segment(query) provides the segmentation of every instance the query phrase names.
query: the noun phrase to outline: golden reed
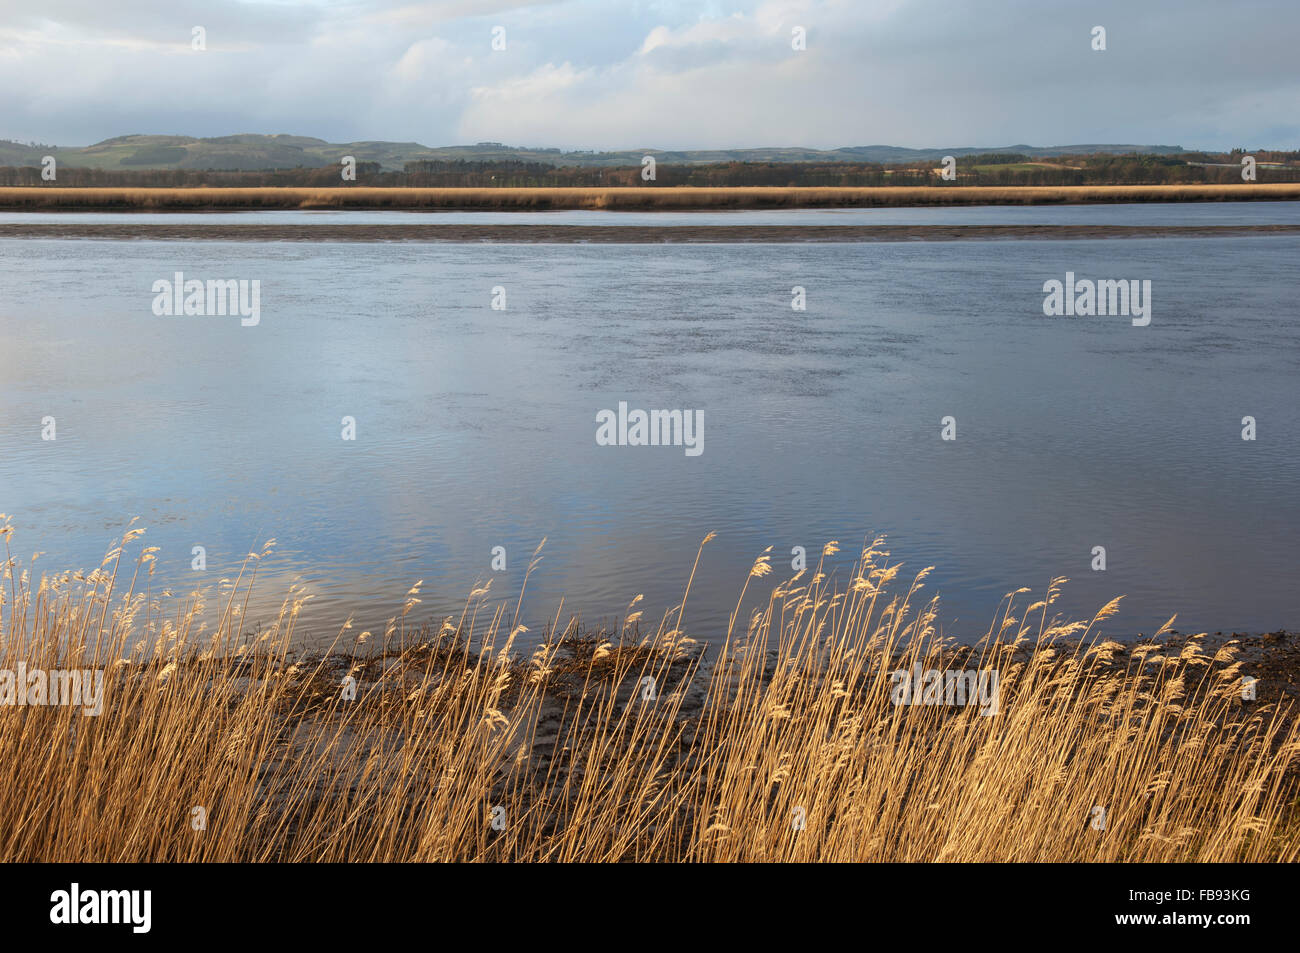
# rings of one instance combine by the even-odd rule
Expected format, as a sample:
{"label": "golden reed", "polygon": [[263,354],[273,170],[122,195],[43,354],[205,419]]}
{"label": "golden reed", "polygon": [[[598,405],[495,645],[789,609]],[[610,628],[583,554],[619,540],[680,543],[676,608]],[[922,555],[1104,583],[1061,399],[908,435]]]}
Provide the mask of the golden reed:
{"label": "golden reed", "polygon": [[[519,599],[493,604],[487,585],[474,590],[458,615],[424,628],[411,625],[419,584],[382,632],[355,633],[346,622],[329,650],[308,656],[291,652],[304,595],[294,590],[261,635],[244,634],[248,592],[270,547],[249,556],[238,579],[224,582],[210,608],[201,595],[153,594],[154,547],[126,556],[144,530],[132,528],[93,572],[32,574],[8,554],[12,527],[0,517],[7,558],[0,588],[0,670],[103,670],[103,705],[98,716],[69,705],[0,704],[0,859],[7,861],[983,861],[1296,861],[1300,848],[1295,767],[1300,741],[1292,712],[1266,699],[1242,701],[1242,666],[1228,645],[1209,652],[1197,637],[1170,652],[1159,639],[1126,647],[1097,635],[1118,599],[1087,622],[1063,622],[1051,612],[1063,579],[1022,609],[1026,589],[1011,593],[979,643],[960,646],[936,633],[937,601],[919,597],[927,569],[904,585],[880,539],[865,545],[841,584],[824,565],[839,545],[828,543],[817,566],[758,594],[772,568],[769,552],[755,560],[730,625],[705,652],[685,634],[693,567],[682,603],[644,631],[634,598],[619,631],[593,638],[560,621],[525,649]],[[921,690],[921,672],[996,672],[996,707],[954,704],[951,692]],[[899,675],[916,672],[919,693],[900,704]]]}
{"label": "golden reed", "polygon": [[1244,183],[1227,184],[1040,187],[833,187],[491,188],[374,188],[358,186],[330,188],[80,188],[40,187],[0,188],[0,210],[118,210],[127,211],[303,209],[387,209],[410,210],[462,209],[531,210],[708,210],[976,205],[1021,205],[1138,202],[1300,200],[1300,183]]}

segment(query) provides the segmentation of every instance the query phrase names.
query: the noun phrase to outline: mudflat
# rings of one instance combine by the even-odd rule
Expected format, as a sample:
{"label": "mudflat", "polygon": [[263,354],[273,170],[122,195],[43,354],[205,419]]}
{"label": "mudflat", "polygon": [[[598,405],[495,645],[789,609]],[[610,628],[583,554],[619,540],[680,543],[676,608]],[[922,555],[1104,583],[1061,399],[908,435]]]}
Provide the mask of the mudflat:
{"label": "mudflat", "polygon": [[1147,238],[1204,238],[1273,235],[1300,235],[1300,224],[1170,226],[1166,225],[932,225],[824,226],[816,225],[600,226],[537,224],[233,224],[79,223],[72,219],[68,222],[0,224],[0,238],[176,241],[181,240],[235,241],[367,242],[636,243],[757,243],[1009,240],[1065,240]]}

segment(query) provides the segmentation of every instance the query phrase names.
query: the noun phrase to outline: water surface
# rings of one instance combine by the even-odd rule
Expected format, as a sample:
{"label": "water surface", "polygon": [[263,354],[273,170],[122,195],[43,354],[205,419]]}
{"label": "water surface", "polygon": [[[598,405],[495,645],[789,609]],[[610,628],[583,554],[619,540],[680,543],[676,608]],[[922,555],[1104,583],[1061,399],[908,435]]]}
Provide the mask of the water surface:
{"label": "water surface", "polygon": [[[535,631],[563,605],[593,622],[614,617],[639,592],[648,618],[678,601],[701,537],[712,530],[686,619],[693,636],[719,634],[755,555],[772,545],[776,572],[787,574],[794,545],[814,554],[831,538],[844,547],[831,563],[843,579],[863,539],[884,532],[909,570],[936,565],[925,591],[943,594],[943,628],[960,638],[982,635],[1004,592],[1069,575],[1062,611],[1088,614],[1115,595],[1128,595],[1108,634],[1148,632],[1177,612],[1182,630],[1300,629],[1295,585],[1300,524],[1300,384],[1294,238],[759,245],[489,245],[0,240],[0,510],[16,519],[16,556],[44,551],[37,568],[91,567],[134,515],[160,552],[157,583],[184,588],[230,574],[248,549],[273,536],[279,546],[260,571],[269,601],[300,575],[317,595],[306,621],[323,634],[352,612],[363,625],[387,619],[413,581],[425,580],[420,619],[456,612],[477,579],[513,601],[532,550],[547,536],[544,558],[530,581],[524,617]],[[1241,205],[888,210],[847,213],[720,213],[740,218],[913,220],[919,212],[969,222],[1156,222],[1174,212],[1184,224],[1279,221],[1300,202]],[[1044,318],[1042,283],[1070,270],[1082,277],[1150,278],[1155,302],[1150,327],[1135,328],[1126,317]],[[261,324],[242,328],[237,317],[155,317],[151,284],[180,270],[188,277],[260,279]],[[702,409],[705,452],[692,458],[676,447],[597,447],[595,414],[624,400],[632,407]],[[339,213],[241,213],[238,220],[337,220]],[[420,218],[412,213],[347,213],[346,221]],[[208,573],[190,571],[192,545],[207,549]],[[506,547],[508,571],[490,572],[492,546]],[[958,440],[940,440],[941,417],[957,418]],[[807,288],[807,312],[790,309],[792,286]],[[1241,440],[1242,416],[1258,420],[1259,440]],[[42,417],[57,418],[57,441],[40,440]],[[340,439],[341,417],[356,417],[357,441]],[[1107,572],[1089,569],[1096,545],[1107,547]],[[507,310],[489,307],[495,286],[507,290]],[[717,216],[653,214],[655,220]]]}

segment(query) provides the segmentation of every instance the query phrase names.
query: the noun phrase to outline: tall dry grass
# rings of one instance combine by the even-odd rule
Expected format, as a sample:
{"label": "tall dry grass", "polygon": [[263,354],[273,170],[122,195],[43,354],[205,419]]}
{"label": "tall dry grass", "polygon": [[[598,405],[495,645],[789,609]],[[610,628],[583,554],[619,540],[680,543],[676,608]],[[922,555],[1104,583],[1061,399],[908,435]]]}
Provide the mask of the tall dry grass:
{"label": "tall dry grass", "polygon": [[[1114,602],[1087,623],[1063,623],[1051,613],[1061,583],[1021,610],[1026,589],[1010,595],[982,641],[964,649],[935,634],[936,601],[920,597],[925,571],[906,585],[878,539],[865,548],[840,587],[823,565],[771,587],[758,610],[738,613],[706,658],[688,637],[688,597],[642,637],[634,599],[621,631],[594,640],[563,624],[526,652],[519,599],[494,604],[486,587],[473,591],[460,614],[429,630],[411,625],[419,585],[382,633],[343,631],[330,652],[308,658],[290,654],[303,595],[295,591],[263,634],[245,637],[242,608],[267,550],[253,555],[206,613],[199,596],[151,595],[155,549],[128,556],[142,530],[132,529],[94,572],[33,575],[9,556],[2,577],[0,668],[105,668],[104,712],[95,718],[73,708],[0,706],[0,858],[7,861],[758,860],[1294,861],[1300,851],[1296,795],[1297,722],[1274,704],[1241,702],[1240,669],[1227,648],[1208,654],[1194,638],[1176,654],[1152,644],[1128,649],[1096,637]],[[971,707],[894,705],[890,671],[924,666],[999,671],[999,713],[987,718]],[[744,588],[765,587],[771,559],[755,562]],[[1107,812],[1104,831],[1088,824],[1098,805]],[[206,809],[206,830],[190,824],[197,806]],[[344,699],[341,682],[356,679],[356,699]]]}
{"label": "tall dry grass", "polygon": [[148,211],[306,209],[384,209],[407,210],[470,209],[518,210],[716,210],[793,208],[1072,204],[1091,203],[1282,200],[1300,200],[1300,183],[1244,183],[1224,185],[1216,184],[1118,186],[788,187],[531,188],[275,187],[243,188],[101,188],[23,187],[0,188],[0,210],[91,210]]}

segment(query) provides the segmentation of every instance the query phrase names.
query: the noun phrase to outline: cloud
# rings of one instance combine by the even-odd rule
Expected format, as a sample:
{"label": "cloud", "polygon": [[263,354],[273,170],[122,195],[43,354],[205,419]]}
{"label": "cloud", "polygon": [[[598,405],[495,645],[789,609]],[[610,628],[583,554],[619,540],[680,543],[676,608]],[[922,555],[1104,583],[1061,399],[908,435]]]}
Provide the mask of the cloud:
{"label": "cloud", "polygon": [[[704,5],[684,2],[614,3],[605,0],[477,0],[213,3],[208,0],[50,0],[39,5],[0,0],[0,87],[13,91],[0,118],[0,136],[76,145],[130,132],[224,135],[239,132],[287,132],[343,141],[386,139],[441,143],[486,140],[577,148],[713,148],[770,145],[840,146],[876,143],[940,146],[1126,141],[1212,147],[1298,147],[1300,85],[1291,39],[1300,31],[1300,7],[1289,0],[1243,0],[1227,9],[1215,0],[1107,0],[954,4],[941,0],[726,0]],[[1108,51],[1091,51],[1089,30],[1098,23],[1107,27]],[[198,24],[207,30],[208,50],[190,50],[190,28]],[[507,50],[492,51],[490,30],[498,24],[507,30]],[[806,29],[807,50],[791,49],[791,30]]]}

